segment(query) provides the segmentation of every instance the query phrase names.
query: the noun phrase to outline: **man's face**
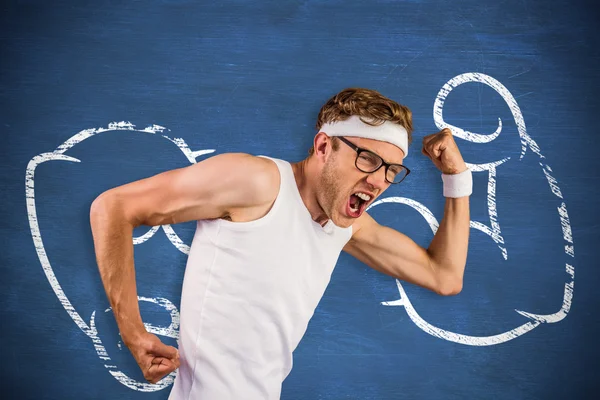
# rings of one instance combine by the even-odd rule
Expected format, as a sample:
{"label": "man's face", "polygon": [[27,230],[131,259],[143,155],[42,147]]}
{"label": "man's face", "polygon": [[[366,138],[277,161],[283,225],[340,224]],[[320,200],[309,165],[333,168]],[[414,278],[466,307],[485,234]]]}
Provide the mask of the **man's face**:
{"label": "man's face", "polygon": [[[359,170],[355,164],[357,152],[339,140],[337,151],[332,151],[323,168],[317,195],[317,199],[320,205],[329,218],[339,227],[349,227],[380,194],[388,188],[390,184],[385,179],[385,166],[372,173],[366,173]],[[403,151],[397,147],[386,142],[348,136],[346,139],[358,147],[366,149],[380,156],[386,163],[402,163],[404,155]]]}

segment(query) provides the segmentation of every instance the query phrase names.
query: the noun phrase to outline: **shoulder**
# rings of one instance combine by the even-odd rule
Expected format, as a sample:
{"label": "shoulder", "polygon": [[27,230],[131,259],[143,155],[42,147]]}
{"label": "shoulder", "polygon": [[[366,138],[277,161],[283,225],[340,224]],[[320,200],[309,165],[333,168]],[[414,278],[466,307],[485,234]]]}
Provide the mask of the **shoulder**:
{"label": "shoulder", "polygon": [[272,203],[279,193],[281,180],[279,168],[275,161],[267,158],[254,156],[249,156],[250,160],[249,161],[252,165],[251,169],[252,175],[251,180],[254,187],[255,194],[261,202]]}
{"label": "shoulder", "polygon": [[222,188],[228,187],[228,192],[232,192],[239,197],[239,201],[233,201],[240,206],[256,205],[271,202],[278,195],[280,183],[280,176],[279,169],[276,163],[268,158],[260,157],[245,153],[225,153],[208,158],[202,163],[210,163],[212,168],[220,170],[215,176],[218,181],[216,185]]}
{"label": "shoulder", "polygon": [[230,153],[231,157],[231,161],[235,164],[237,171],[241,175],[243,179],[248,181],[253,189],[258,192],[266,192],[265,194],[274,193],[275,195],[279,192],[280,179],[281,179],[278,165],[272,160],[264,157],[260,157],[244,153]]}
{"label": "shoulder", "polygon": [[235,179],[242,177],[255,183],[263,183],[267,184],[273,181],[279,181],[279,175],[278,168],[275,162],[269,159],[245,153],[223,153],[208,158],[197,164],[200,170],[213,170],[217,173],[224,179],[232,178]]}

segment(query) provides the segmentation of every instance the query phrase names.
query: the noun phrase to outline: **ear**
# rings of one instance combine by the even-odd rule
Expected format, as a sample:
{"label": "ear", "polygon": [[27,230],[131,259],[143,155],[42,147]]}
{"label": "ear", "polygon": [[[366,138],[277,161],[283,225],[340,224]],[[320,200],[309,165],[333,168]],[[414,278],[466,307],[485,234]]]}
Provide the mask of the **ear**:
{"label": "ear", "polygon": [[332,138],[327,135],[325,132],[320,132],[315,135],[313,146],[314,146],[314,154],[318,160],[325,162],[330,156],[333,151],[332,144]]}

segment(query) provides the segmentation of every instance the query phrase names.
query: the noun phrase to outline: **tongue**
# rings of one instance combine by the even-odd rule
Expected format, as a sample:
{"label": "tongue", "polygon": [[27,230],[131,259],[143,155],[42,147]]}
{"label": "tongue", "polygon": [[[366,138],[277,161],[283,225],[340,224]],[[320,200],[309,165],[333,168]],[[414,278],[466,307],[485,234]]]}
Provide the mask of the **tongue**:
{"label": "tongue", "polygon": [[360,203],[360,199],[354,194],[350,196],[350,206],[355,209],[359,207]]}

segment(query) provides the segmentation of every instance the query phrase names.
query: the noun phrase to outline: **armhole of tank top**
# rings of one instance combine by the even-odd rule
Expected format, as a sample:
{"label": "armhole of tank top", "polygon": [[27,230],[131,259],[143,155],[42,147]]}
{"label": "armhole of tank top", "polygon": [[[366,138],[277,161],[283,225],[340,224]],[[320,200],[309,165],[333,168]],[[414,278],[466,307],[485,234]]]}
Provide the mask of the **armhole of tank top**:
{"label": "armhole of tank top", "polygon": [[194,235],[195,236],[199,234],[201,229],[202,233],[203,231],[203,236],[208,240],[214,245],[217,243],[217,238],[219,231],[220,226],[219,219],[205,219],[203,220],[196,220],[196,231]]}
{"label": "armhole of tank top", "polygon": [[277,166],[280,177],[280,181],[278,193],[276,198],[268,212],[263,216],[255,220],[244,222],[235,222],[222,219],[217,219],[219,225],[225,228],[237,230],[243,230],[259,226],[267,222],[273,218],[280,206],[282,199],[286,192],[287,176],[283,166],[276,160],[272,158],[264,156],[258,156],[270,160]]}

